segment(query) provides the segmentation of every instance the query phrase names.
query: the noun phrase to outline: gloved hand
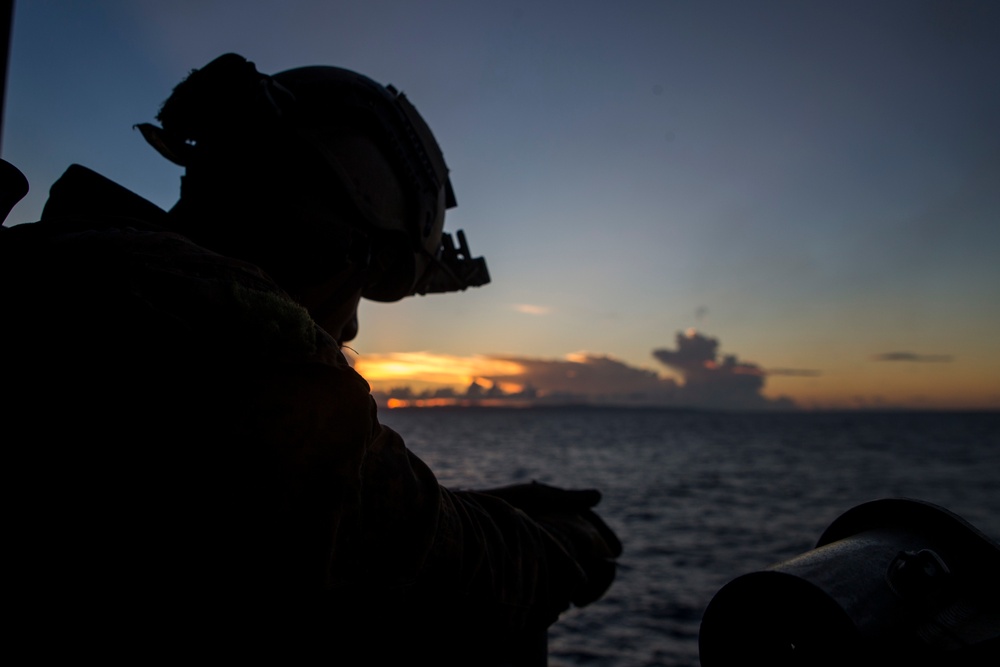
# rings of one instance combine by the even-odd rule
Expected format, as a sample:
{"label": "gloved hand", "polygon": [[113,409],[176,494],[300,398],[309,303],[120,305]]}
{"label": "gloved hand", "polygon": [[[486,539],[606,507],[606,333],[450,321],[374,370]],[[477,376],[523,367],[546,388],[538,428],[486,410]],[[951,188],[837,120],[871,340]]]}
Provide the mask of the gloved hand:
{"label": "gloved hand", "polygon": [[608,590],[615,576],[616,566],[614,559],[622,554],[622,544],[615,534],[591,508],[597,505],[602,497],[596,489],[569,490],[533,482],[478,492],[499,498],[522,511],[539,524],[561,545],[582,570],[587,580],[572,592],[571,602],[578,607],[596,601]]}

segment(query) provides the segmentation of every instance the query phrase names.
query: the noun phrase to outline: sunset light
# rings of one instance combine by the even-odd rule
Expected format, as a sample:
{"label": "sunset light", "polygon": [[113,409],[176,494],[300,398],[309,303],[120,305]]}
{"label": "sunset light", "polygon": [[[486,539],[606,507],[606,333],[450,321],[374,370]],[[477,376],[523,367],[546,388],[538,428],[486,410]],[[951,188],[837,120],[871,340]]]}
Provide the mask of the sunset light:
{"label": "sunset light", "polygon": [[424,352],[406,352],[400,353],[361,355],[354,362],[355,368],[367,379],[374,389],[387,389],[403,385],[417,387],[436,385],[455,388],[468,386],[478,378],[517,375],[523,372],[523,367],[516,362],[483,356],[465,357]]}

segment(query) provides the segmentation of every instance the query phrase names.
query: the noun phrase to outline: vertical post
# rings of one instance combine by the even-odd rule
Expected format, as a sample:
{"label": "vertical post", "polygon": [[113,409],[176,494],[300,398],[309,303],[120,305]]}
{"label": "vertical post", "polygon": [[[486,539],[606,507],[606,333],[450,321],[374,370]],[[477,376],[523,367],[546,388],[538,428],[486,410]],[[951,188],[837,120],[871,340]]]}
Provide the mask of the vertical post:
{"label": "vertical post", "polygon": [[[0,226],[16,204],[27,194],[29,186],[25,176],[14,166],[0,159]],[[5,105],[5,96],[14,0],[0,0],[0,146],[2,146],[3,124]]]}
{"label": "vertical post", "polygon": [[8,65],[11,37],[14,0],[0,0],[0,152],[2,152],[3,124]]}

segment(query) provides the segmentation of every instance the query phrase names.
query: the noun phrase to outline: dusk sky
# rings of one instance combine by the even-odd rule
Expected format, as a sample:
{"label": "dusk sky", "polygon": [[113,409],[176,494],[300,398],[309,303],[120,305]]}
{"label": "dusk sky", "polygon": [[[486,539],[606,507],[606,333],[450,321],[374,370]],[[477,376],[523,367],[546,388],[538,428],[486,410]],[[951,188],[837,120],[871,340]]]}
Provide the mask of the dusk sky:
{"label": "dusk sky", "polygon": [[231,50],[247,57],[264,73],[317,63],[348,67],[403,90],[429,123],[446,155],[459,205],[446,218],[447,230],[465,229],[473,252],[485,256],[494,282],[480,289],[362,306],[356,364],[377,391],[407,385],[415,392],[461,395],[474,379],[497,395],[601,397],[610,401],[738,407],[867,407],[1000,408],[1000,1],[783,2],[709,1],[422,1],[23,1],[15,7],[3,133],[3,157],[24,171],[33,189],[6,224],[37,220],[49,186],[71,162],[86,165],[166,208],[176,201],[181,171],[147,146],[133,124],[152,121],[161,103],[186,73]]}

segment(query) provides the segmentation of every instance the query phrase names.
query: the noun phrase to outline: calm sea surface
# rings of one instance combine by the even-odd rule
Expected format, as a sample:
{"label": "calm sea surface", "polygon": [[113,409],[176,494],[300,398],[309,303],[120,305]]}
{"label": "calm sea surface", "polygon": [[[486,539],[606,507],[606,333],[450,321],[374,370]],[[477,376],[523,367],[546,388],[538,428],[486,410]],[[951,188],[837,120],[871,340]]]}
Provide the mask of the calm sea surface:
{"label": "calm sea surface", "polygon": [[702,613],[716,591],[734,577],[812,549],[823,530],[842,513],[861,502],[887,497],[918,498],[951,509],[994,539],[1000,538],[1000,413],[864,413],[738,414],[619,409],[551,408],[522,410],[490,409],[382,410],[381,421],[403,434],[410,449],[428,463],[445,487],[480,488],[533,480],[566,487],[599,488],[605,495],[599,510],[626,545],[616,582],[606,597],[588,608],[568,612],[550,632],[550,666],[592,665],[621,667],[698,665],[697,636]]}

